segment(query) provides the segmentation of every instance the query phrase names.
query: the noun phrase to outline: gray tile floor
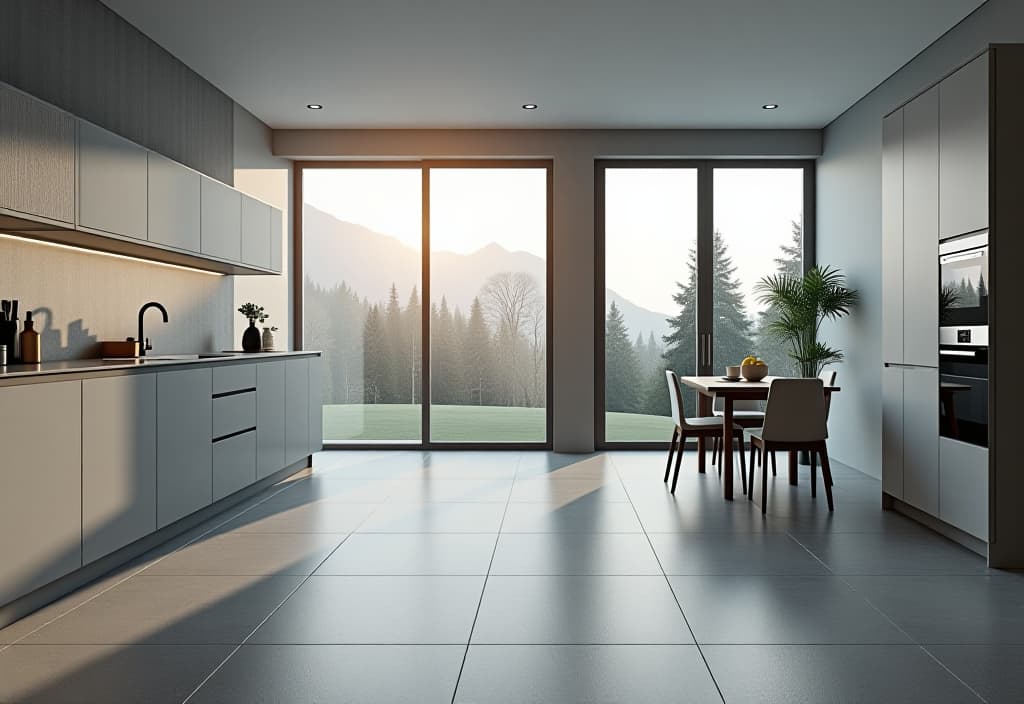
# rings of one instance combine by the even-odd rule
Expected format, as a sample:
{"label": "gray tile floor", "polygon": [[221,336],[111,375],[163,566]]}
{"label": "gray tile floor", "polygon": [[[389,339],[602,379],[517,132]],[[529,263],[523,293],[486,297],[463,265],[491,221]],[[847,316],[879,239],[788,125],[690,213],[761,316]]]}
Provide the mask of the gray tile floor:
{"label": "gray tile floor", "polygon": [[1024,575],[988,570],[979,557],[897,515],[880,509],[880,483],[836,463],[836,512],[829,515],[822,492],[812,501],[806,478],[794,489],[781,477],[770,482],[768,516],[744,498],[724,503],[717,474],[697,475],[689,453],[675,498],[664,489],[662,453],[623,452],[576,456],[518,452],[407,452],[319,453],[312,473],[302,473],[92,585],[0,631],[0,702],[459,702],[463,703],[584,702],[1024,702]]}

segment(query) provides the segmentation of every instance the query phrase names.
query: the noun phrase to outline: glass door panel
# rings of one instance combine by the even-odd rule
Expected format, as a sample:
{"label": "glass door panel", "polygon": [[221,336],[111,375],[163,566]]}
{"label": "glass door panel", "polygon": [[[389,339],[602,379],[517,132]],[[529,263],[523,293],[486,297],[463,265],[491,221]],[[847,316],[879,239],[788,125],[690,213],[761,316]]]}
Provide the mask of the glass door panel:
{"label": "glass door panel", "polygon": [[430,198],[430,441],[438,442],[488,443],[492,442],[543,443],[547,438],[547,312],[548,170],[544,168],[441,168],[429,168]]}
{"label": "glass door panel", "polygon": [[[694,168],[604,168],[605,326],[604,374],[605,442],[668,441],[673,431],[665,369],[672,369],[683,376],[697,371],[697,325],[696,310],[697,284],[698,170]],[[692,394],[683,394],[688,414],[693,416],[696,404]]]}
{"label": "glass door panel", "polygon": [[303,347],[324,351],[325,372],[323,376],[324,438],[326,443],[420,442],[422,423],[420,347],[422,336],[420,292],[422,275],[422,177],[420,168],[305,168],[302,175],[303,301]]}
{"label": "glass door panel", "polygon": [[789,356],[787,347],[770,336],[765,329],[777,316],[776,311],[759,302],[756,288],[762,277],[779,274],[801,276],[803,271],[803,168],[725,168],[713,169],[713,215],[712,282],[713,368],[714,374],[724,374],[725,365],[737,365],[749,354],[765,360],[773,376],[795,376],[799,368]]}

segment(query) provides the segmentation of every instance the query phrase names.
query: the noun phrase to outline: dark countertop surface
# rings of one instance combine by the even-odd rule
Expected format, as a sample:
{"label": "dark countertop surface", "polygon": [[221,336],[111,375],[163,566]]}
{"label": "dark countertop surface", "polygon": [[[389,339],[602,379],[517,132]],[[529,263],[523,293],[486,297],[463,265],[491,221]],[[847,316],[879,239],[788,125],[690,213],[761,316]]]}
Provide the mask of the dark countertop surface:
{"label": "dark countertop surface", "polygon": [[127,371],[155,367],[160,368],[194,364],[215,364],[254,360],[265,360],[285,357],[319,355],[320,351],[310,350],[294,351],[246,353],[241,352],[203,353],[198,357],[194,354],[169,355],[153,354],[143,358],[117,359],[91,359],[45,362],[38,364],[10,364],[0,367],[0,381],[17,379],[28,381],[35,377],[64,374],[115,371]]}

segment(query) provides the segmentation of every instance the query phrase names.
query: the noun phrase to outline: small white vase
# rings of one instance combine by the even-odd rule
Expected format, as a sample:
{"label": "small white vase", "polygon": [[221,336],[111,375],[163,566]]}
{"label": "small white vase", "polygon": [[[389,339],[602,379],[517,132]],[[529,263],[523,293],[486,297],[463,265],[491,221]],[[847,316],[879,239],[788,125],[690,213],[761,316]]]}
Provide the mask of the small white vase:
{"label": "small white vase", "polygon": [[262,334],[262,351],[274,351],[274,338],[273,333],[270,327],[264,327]]}

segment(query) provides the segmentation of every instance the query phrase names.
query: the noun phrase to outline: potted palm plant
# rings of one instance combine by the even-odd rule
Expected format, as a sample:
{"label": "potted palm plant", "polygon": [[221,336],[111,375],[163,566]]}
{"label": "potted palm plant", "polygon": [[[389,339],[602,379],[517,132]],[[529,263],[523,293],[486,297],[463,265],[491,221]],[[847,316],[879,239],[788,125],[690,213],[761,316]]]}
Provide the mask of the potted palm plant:
{"label": "potted palm plant", "polygon": [[823,320],[835,320],[847,315],[860,298],[858,292],[845,286],[845,276],[835,268],[814,266],[801,277],[782,274],[763,277],[756,288],[761,303],[769,305],[771,322],[765,327],[768,333],[789,347],[789,356],[795,360],[803,377],[817,377],[828,364],[840,362],[844,359],[843,351],[827,346],[817,338]]}

